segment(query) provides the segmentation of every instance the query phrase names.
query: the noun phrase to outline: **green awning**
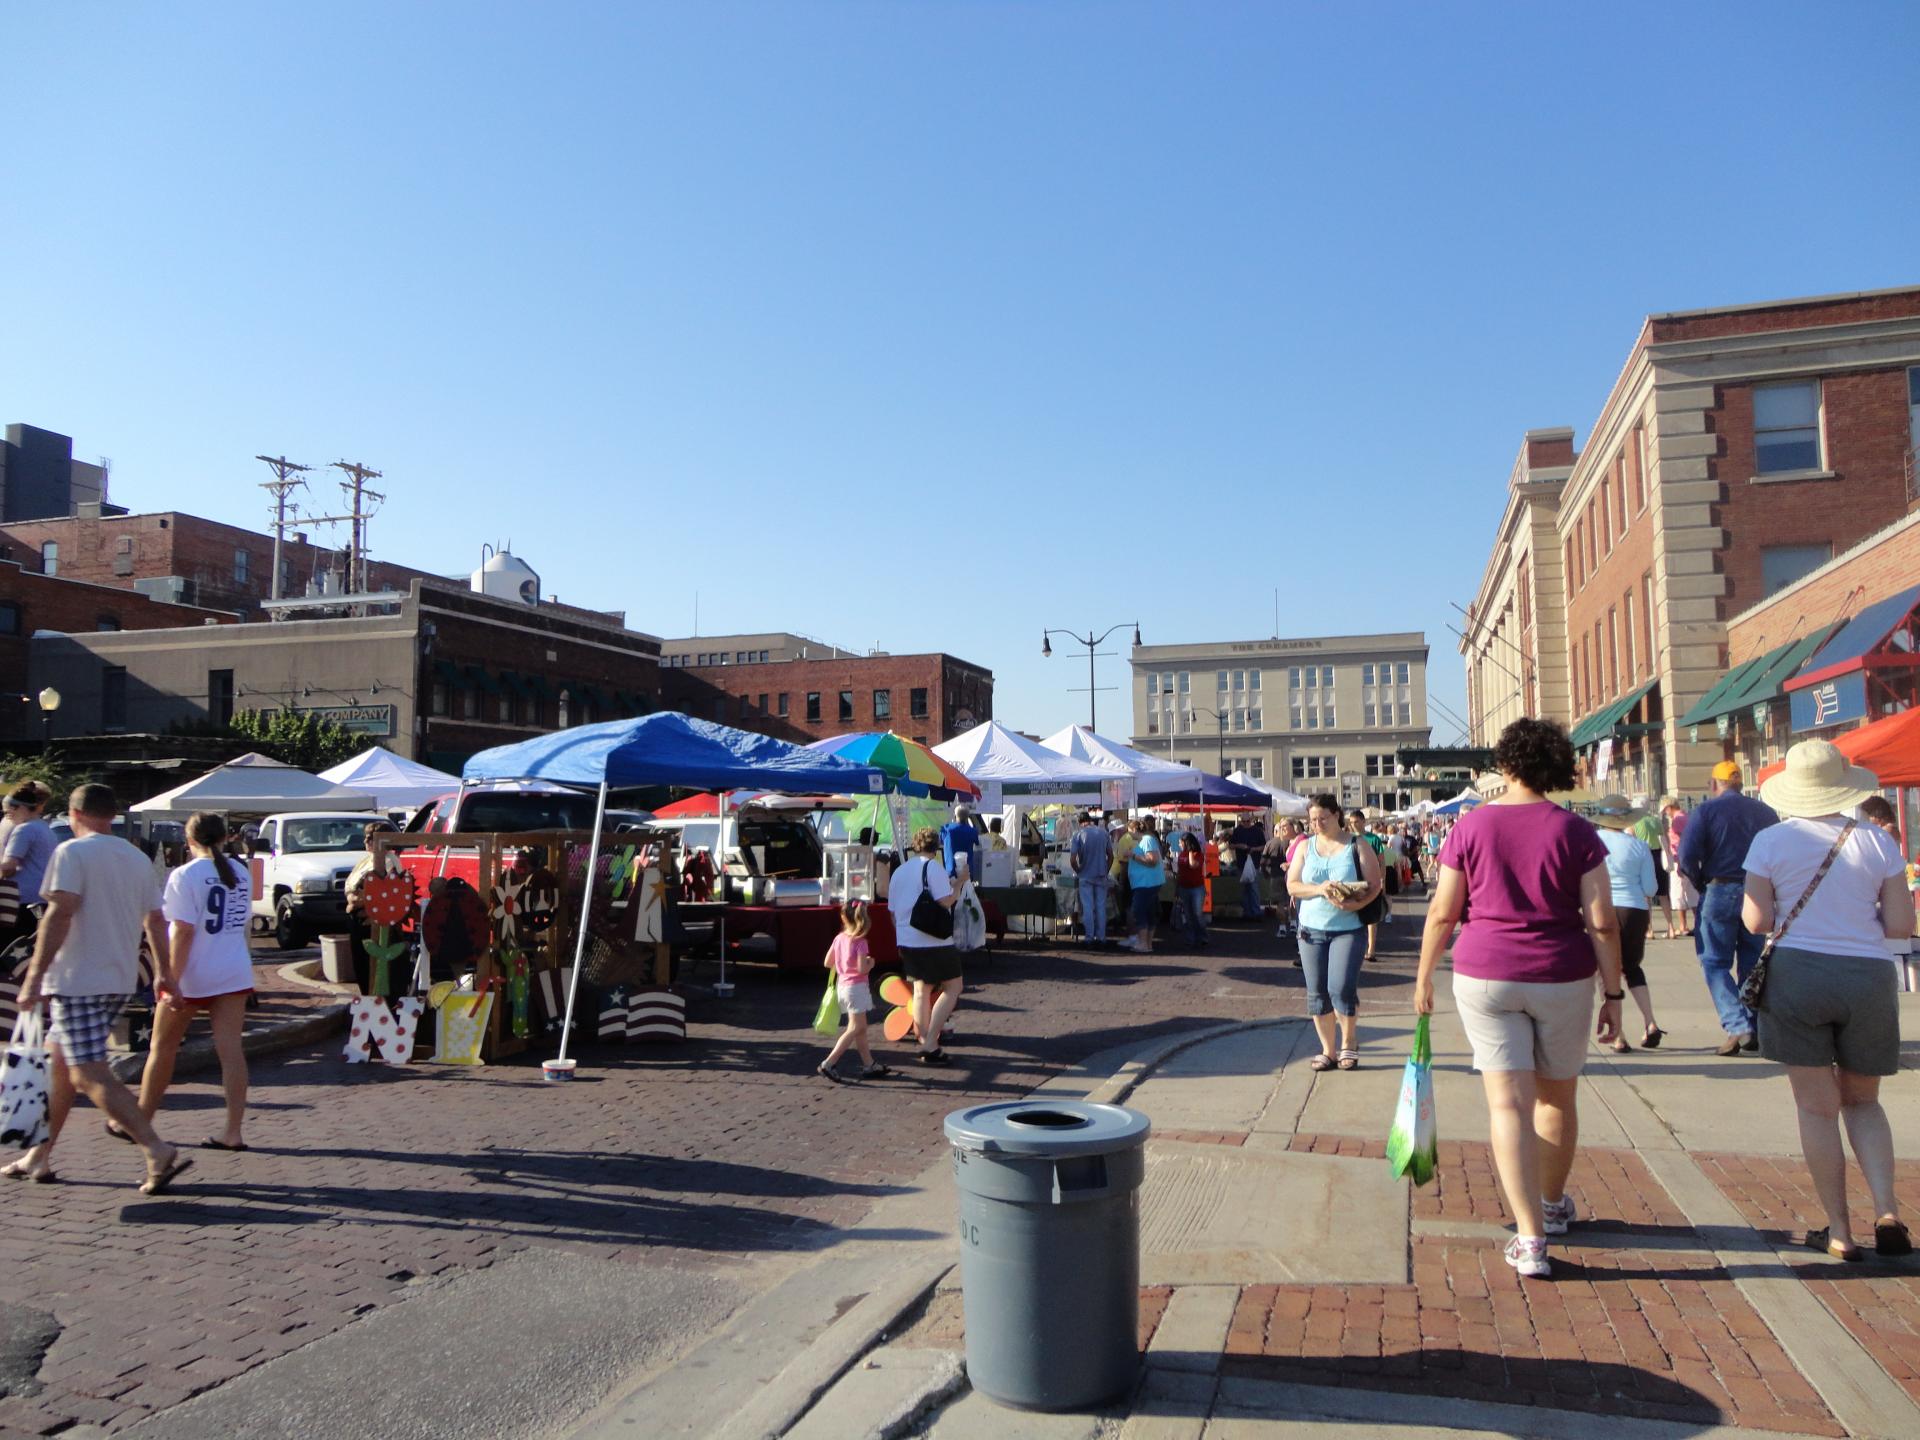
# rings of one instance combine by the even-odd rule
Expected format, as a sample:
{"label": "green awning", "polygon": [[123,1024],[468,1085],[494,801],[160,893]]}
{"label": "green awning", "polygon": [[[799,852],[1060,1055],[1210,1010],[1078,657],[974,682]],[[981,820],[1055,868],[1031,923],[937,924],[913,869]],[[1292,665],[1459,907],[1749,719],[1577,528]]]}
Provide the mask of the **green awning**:
{"label": "green awning", "polygon": [[1570,737],[1576,749],[1582,749],[1612,735],[1615,727],[1658,682],[1651,680],[1621,697],[1593,712],[1574,727]]}
{"label": "green awning", "polygon": [[548,700],[553,698],[554,692],[544,677],[534,675],[522,677],[523,683],[526,687],[526,693],[539,700]]}
{"label": "green awning", "polygon": [[434,662],[434,671],[438,680],[453,688],[464,689],[472,688],[473,683],[463,667],[449,660],[441,659]]}
{"label": "green awning", "polygon": [[508,690],[523,698],[533,698],[536,692],[530,683],[516,671],[503,670],[500,675],[500,679]]}
{"label": "green awning", "polygon": [[478,665],[469,665],[465,667],[473,683],[479,689],[490,694],[499,694],[503,688],[500,682],[482,667]]}
{"label": "green awning", "polygon": [[1684,726],[1710,723],[1722,717],[1780,698],[1782,684],[1800,670],[1807,660],[1829,639],[1842,622],[1836,621],[1758,656],[1729,671],[1679,722]]}
{"label": "green awning", "polygon": [[593,685],[576,681],[572,687],[576,698],[584,700],[598,712],[605,714],[612,710],[612,702],[606,694]]}
{"label": "green awning", "polygon": [[617,703],[631,715],[639,716],[649,713],[649,703],[644,696],[623,690],[615,690],[615,698]]}

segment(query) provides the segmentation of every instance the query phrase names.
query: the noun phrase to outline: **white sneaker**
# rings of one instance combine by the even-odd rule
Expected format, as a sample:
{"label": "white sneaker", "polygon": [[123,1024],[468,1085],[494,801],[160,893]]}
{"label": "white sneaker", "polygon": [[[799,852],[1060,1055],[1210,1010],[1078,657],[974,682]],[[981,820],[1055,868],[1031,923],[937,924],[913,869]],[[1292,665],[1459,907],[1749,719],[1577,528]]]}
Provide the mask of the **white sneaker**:
{"label": "white sneaker", "polygon": [[1570,1226],[1578,1217],[1575,1204],[1570,1195],[1564,1195],[1558,1203],[1542,1200],[1544,1229],[1548,1236],[1567,1235]]}
{"label": "white sneaker", "polygon": [[1515,1268],[1523,1278],[1550,1278],[1551,1270],[1545,1237],[1516,1237],[1506,1246],[1505,1255],[1506,1262]]}

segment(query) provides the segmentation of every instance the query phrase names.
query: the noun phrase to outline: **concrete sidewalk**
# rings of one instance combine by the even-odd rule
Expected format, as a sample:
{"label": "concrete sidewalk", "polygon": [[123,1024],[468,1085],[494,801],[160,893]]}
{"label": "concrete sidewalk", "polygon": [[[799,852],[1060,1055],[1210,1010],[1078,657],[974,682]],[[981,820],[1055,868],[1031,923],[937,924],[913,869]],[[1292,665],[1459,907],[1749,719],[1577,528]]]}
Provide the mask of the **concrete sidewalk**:
{"label": "concrete sidewalk", "polygon": [[[1004,1409],[964,1385],[964,1317],[954,1269],[870,1351],[836,1357],[838,1381],[778,1427],[727,1426],[726,1434],[887,1435],[1243,1440],[1273,1434],[1694,1436],[1758,1431],[1827,1436],[1920,1436],[1920,1266],[1910,1260],[1844,1265],[1798,1247],[1804,1228],[1823,1223],[1800,1159],[1795,1113],[1783,1070],[1755,1057],[1717,1058],[1718,1032],[1689,942],[1655,942],[1648,964],[1665,1043],[1623,1056],[1595,1049],[1581,1088],[1582,1153],[1570,1188],[1584,1220],[1555,1251],[1555,1279],[1522,1283],[1500,1256],[1509,1225],[1487,1149],[1487,1115],[1458,1022],[1444,1006],[1433,1027],[1441,1164],[1435,1183],[1417,1191],[1391,1178],[1382,1155],[1414,1018],[1408,1014],[1363,1014],[1364,1068],[1316,1075],[1305,1064],[1318,1047],[1304,1021],[1269,1022],[1213,1035],[1126,1066],[1095,1093],[1142,1109],[1155,1121],[1142,1207],[1142,1374],[1137,1392],[1099,1413],[1041,1416]],[[1911,1061],[1883,1090],[1900,1156],[1920,1156],[1920,1083]],[[1920,1212],[1920,1160],[1900,1165],[1902,1201]],[[952,1213],[951,1182],[935,1169],[922,1204]],[[1855,1177],[1857,1233],[1871,1234],[1870,1202]],[[1902,997],[1907,1035],[1920,1034],[1920,997]],[[919,1257],[956,1258],[946,1240]],[[1629,1039],[1642,1028],[1629,1003]]]}

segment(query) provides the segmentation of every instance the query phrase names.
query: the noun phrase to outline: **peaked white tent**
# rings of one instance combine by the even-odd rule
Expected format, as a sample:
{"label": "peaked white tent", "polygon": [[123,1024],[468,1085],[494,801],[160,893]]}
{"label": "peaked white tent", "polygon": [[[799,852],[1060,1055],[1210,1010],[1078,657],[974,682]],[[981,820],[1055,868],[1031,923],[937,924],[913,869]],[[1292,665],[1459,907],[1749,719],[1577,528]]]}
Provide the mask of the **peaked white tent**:
{"label": "peaked white tent", "polygon": [[321,773],[319,778],[335,784],[372,793],[382,809],[411,809],[458,790],[461,785],[460,778],[396,755],[379,746],[375,746]]}
{"label": "peaked white tent", "polygon": [[981,808],[998,811],[1010,801],[1027,805],[1066,804],[1103,804],[1114,798],[1103,793],[1102,784],[1124,783],[1121,775],[1112,769],[1058,754],[990,720],[932,750],[982,788]]}
{"label": "peaked white tent", "polygon": [[1069,726],[1040,742],[1044,749],[1131,779],[1139,803],[1165,799],[1192,798],[1204,787],[1205,772],[1133,748],[1076,724]]}
{"label": "peaked white tent", "polygon": [[376,807],[375,797],[367,791],[342,786],[255,752],[235,759],[173,789],[130,806],[130,810],[145,814],[190,814],[196,811],[262,815],[293,811],[373,811]]}
{"label": "peaked white tent", "polygon": [[1277,814],[1287,817],[1305,817],[1311,808],[1308,800],[1304,797],[1256,778],[1241,769],[1226,777],[1232,782],[1267,793],[1272,799],[1273,808]]}

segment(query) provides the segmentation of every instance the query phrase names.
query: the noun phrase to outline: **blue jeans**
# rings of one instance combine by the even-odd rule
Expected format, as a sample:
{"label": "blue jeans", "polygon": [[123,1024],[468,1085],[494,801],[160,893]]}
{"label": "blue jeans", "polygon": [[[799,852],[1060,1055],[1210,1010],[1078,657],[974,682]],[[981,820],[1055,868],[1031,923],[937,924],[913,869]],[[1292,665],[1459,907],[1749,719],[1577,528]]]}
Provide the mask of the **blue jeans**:
{"label": "blue jeans", "polygon": [[1754,1015],[1739,1002],[1738,990],[1753,968],[1763,947],[1763,937],[1747,932],[1740,917],[1744,887],[1737,884],[1709,884],[1701,893],[1696,922],[1696,942],[1703,974],[1722,1027],[1729,1035],[1752,1035],[1755,1031]]}
{"label": "blue jeans", "polygon": [[1262,903],[1259,883],[1257,878],[1251,881],[1242,878],[1240,882],[1243,916],[1249,919],[1258,919],[1263,918],[1265,911]]}
{"label": "blue jeans", "polygon": [[1096,878],[1083,876],[1078,883],[1084,936],[1089,942],[1104,942],[1107,937],[1107,915],[1108,879],[1104,874]]}
{"label": "blue jeans", "polygon": [[1187,930],[1194,944],[1204,946],[1207,942],[1204,913],[1206,892],[1203,886],[1177,888],[1174,915],[1176,925]]}
{"label": "blue jeans", "polygon": [[1349,930],[1326,931],[1302,927],[1299,939],[1301,965],[1306,985],[1309,1015],[1326,1014],[1330,1009],[1350,1017],[1357,1012],[1358,982],[1364,951],[1365,929],[1357,926]]}

